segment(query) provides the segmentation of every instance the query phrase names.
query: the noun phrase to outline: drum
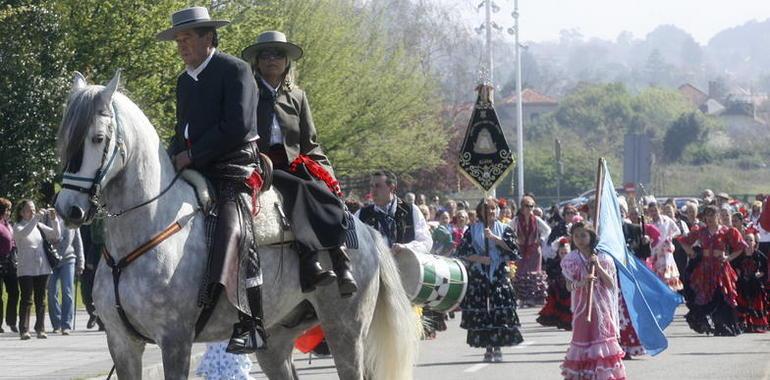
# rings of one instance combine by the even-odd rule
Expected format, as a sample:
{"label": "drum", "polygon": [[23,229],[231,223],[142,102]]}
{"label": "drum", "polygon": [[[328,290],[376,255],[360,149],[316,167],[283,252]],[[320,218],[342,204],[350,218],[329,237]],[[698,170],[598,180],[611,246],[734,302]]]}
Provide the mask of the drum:
{"label": "drum", "polygon": [[439,312],[448,312],[454,310],[464,298],[467,289],[468,277],[466,269],[462,262],[452,258],[409,251],[405,251],[395,256],[395,260],[400,271],[402,283],[406,292],[413,304],[418,305],[423,305],[431,310]]}

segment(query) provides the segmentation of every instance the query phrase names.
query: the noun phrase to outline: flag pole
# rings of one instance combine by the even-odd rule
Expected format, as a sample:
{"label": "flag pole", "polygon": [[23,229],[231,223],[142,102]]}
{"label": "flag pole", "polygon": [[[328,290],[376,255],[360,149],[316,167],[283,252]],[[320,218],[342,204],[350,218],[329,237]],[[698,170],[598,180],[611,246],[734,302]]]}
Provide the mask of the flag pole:
{"label": "flag pole", "polygon": [[[596,177],[595,200],[594,210],[593,215],[594,227],[597,237],[599,233],[599,219],[601,202],[600,201],[602,194],[604,178],[604,158],[599,158]],[[596,269],[595,264],[590,264],[590,275],[588,299],[588,307],[586,321],[590,323],[591,321],[593,305],[594,281],[593,277],[595,277]],[[595,256],[595,251],[592,250],[591,256]]]}

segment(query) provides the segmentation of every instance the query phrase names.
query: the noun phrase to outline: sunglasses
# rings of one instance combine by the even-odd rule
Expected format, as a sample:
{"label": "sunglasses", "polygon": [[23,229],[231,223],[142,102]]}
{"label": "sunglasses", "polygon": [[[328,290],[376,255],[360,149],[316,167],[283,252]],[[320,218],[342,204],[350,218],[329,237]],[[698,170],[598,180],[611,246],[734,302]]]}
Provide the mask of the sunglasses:
{"label": "sunglasses", "polygon": [[533,208],[536,206],[533,204],[523,204],[522,207],[527,208]]}
{"label": "sunglasses", "polygon": [[260,59],[267,60],[274,60],[286,58],[286,54],[284,51],[280,50],[263,50],[258,54],[258,58]]}

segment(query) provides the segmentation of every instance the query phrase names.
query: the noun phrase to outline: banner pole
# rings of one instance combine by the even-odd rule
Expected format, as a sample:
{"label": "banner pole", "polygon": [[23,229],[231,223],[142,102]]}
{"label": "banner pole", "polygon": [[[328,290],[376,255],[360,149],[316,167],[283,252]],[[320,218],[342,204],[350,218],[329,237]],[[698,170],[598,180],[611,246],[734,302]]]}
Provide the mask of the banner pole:
{"label": "banner pole", "polygon": [[[598,237],[599,231],[599,219],[601,203],[600,200],[603,192],[604,172],[604,158],[599,158],[596,179],[595,202],[593,216],[595,231]],[[596,271],[596,266],[592,263],[590,266],[590,275],[588,299],[588,307],[586,321],[591,323],[593,305],[594,279]],[[592,249],[591,256],[597,254]]]}

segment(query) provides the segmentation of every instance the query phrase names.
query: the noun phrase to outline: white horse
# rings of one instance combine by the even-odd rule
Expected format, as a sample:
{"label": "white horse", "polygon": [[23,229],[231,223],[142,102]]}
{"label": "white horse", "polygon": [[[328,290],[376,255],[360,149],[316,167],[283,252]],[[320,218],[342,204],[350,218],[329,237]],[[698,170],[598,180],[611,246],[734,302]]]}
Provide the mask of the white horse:
{"label": "white horse", "polygon": [[[138,333],[156,342],[162,351],[165,379],[187,379],[192,342],[227,340],[237,317],[236,310],[223,295],[205,329],[196,338],[194,328],[201,310],[197,304],[197,295],[207,259],[204,216],[197,209],[196,196],[192,187],[184,181],[175,181],[176,174],[154,128],[143,113],[130,99],[116,91],[119,83],[119,73],[105,86],[87,85],[82,75],[77,72],[57,139],[60,156],[64,164],[65,188],[59,193],[55,209],[73,226],[90,223],[101,208],[113,213],[143,205],[119,216],[106,216],[106,248],[116,262],[176,221],[183,228],[122,269],[119,286],[120,300],[128,320]],[[410,380],[418,342],[419,326],[402,287],[394,262],[380,235],[359,221],[355,221],[359,248],[350,252],[353,273],[359,288],[352,298],[341,299],[334,284],[305,295],[300,291],[297,255],[293,250],[267,246],[260,249],[264,280],[263,305],[268,337],[268,349],[256,353],[260,366],[270,379],[297,379],[291,358],[294,338],[319,321],[325,331],[340,379]],[[141,379],[143,351],[146,343],[128,328],[118,314],[111,270],[102,259],[97,270],[94,287],[94,299],[97,310],[106,327],[109,349],[120,379]],[[318,318],[308,318],[301,305],[310,302]],[[328,255],[322,255],[322,263],[329,267]],[[160,194],[158,199],[142,205]]]}

